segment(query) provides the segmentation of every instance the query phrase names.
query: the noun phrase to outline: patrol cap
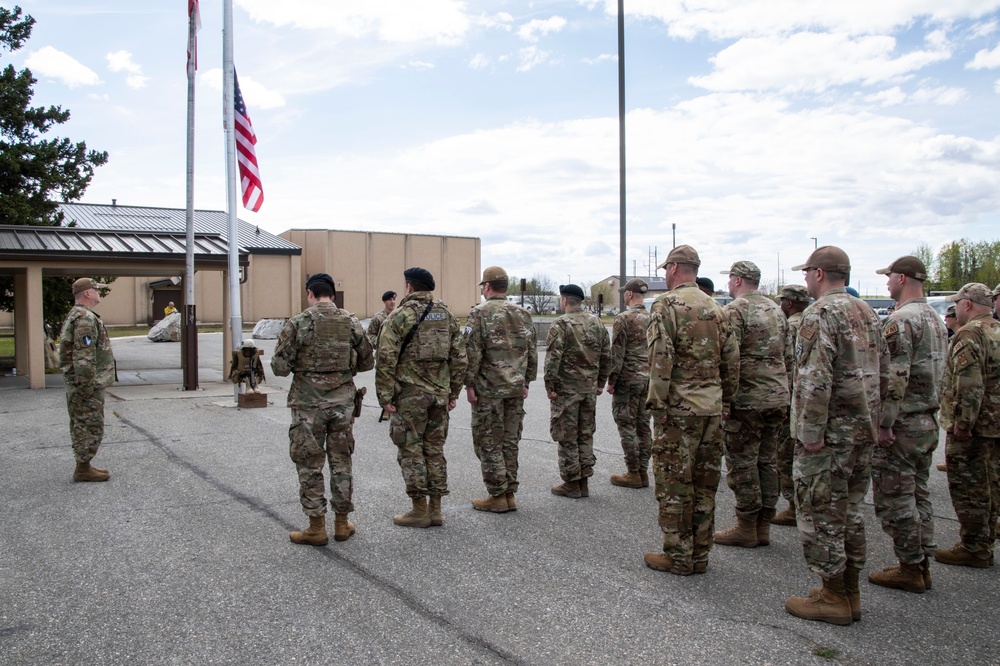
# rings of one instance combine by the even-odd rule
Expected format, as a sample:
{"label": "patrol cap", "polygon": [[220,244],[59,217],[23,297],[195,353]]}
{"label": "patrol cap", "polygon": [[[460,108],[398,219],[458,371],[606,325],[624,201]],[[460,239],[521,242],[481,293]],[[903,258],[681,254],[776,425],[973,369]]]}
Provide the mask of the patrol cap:
{"label": "patrol cap", "polygon": [[926,267],[920,259],[914,256],[903,256],[891,263],[888,267],[876,270],[876,274],[888,275],[892,273],[898,273],[920,281],[927,280],[927,274]]}
{"label": "patrol cap", "polygon": [[504,280],[508,279],[508,275],[503,268],[496,266],[491,266],[483,270],[482,280],[479,284],[480,286],[486,283],[498,280]]}
{"label": "patrol cap", "polygon": [[559,285],[559,293],[563,296],[575,296],[583,300],[585,297],[582,288],[574,284],[568,284],[566,285]]}
{"label": "patrol cap", "polygon": [[648,289],[648,284],[640,278],[633,278],[626,283],[625,286],[619,289],[620,294],[626,291],[634,293],[646,293]]}
{"label": "patrol cap", "polygon": [[256,349],[256,345],[254,341],[250,339],[244,339],[241,344],[241,348],[251,348]]}
{"label": "patrol cap", "polygon": [[956,303],[962,300],[969,300],[977,304],[989,307],[992,306],[992,292],[985,284],[979,283],[968,283],[961,288],[957,293],[946,297],[946,301]]}
{"label": "patrol cap", "polygon": [[435,282],[431,273],[426,269],[419,267],[412,267],[405,270],[403,273],[405,280],[409,282],[418,283],[423,286],[426,286],[429,290],[433,291],[435,287]]}
{"label": "patrol cap", "polygon": [[74,296],[89,289],[98,289],[107,287],[107,284],[98,283],[91,278],[79,278],[73,284],[73,292]]}
{"label": "patrol cap", "polygon": [[306,289],[309,290],[314,283],[327,283],[335,292],[336,290],[335,283],[332,277],[325,273],[319,273],[308,276],[306,283]]}
{"label": "patrol cap", "polygon": [[842,273],[850,273],[851,267],[849,258],[843,250],[835,246],[823,246],[816,249],[810,256],[806,262],[800,265],[793,266],[791,270],[796,271],[810,269],[822,269],[825,271],[830,271]]}
{"label": "patrol cap", "polygon": [[807,289],[805,286],[797,285],[784,285],[780,292],[780,298],[794,302],[809,303],[810,297]]}
{"label": "patrol cap", "polygon": [[744,278],[755,281],[759,281],[761,276],[760,269],[752,261],[743,260],[735,262],[729,270],[721,271],[721,274]]}
{"label": "patrol cap", "polygon": [[994,298],[995,298],[1000,295],[1000,284],[998,284],[994,289],[992,293]]}
{"label": "patrol cap", "polygon": [[706,289],[710,292],[714,293],[715,289],[714,282],[709,278],[703,276],[696,278],[696,284],[699,288]]}
{"label": "patrol cap", "polygon": [[956,306],[953,304],[948,306],[945,313],[945,317],[956,318]]}
{"label": "patrol cap", "polygon": [[397,296],[396,292],[390,290],[383,293],[381,299],[384,302],[394,298]]}
{"label": "patrol cap", "polygon": [[671,250],[667,257],[657,268],[664,268],[667,264],[672,263],[692,265],[698,267],[701,263],[700,258],[696,250],[689,245],[684,244],[676,247]]}

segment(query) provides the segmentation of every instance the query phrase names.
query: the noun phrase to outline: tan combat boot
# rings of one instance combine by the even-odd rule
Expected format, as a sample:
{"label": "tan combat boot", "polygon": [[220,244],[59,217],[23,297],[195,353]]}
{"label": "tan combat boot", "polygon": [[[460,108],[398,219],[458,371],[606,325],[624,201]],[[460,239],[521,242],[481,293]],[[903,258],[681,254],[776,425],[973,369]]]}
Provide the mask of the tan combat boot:
{"label": "tan combat boot", "polygon": [[794,503],[789,503],[786,509],[776,514],[770,521],[772,525],[789,526],[797,526],[796,512]]}
{"label": "tan combat boot", "polygon": [[932,579],[929,567],[929,562],[930,558],[925,556],[924,560],[920,564],[922,577],[923,579],[925,590],[932,590]]}
{"label": "tan combat boot", "polygon": [[757,527],[757,523],[737,516],[737,525],[725,530],[716,532],[714,536],[714,543],[717,545],[735,546],[749,548],[754,548],[758,546]]}
{"label": "tan combat boot", "polygon": [[432,495],[429,499],[429,507],[428,512],[431,526],[443,526],[443,513],[441,507],[441,495]]}
{"label": "tan combat boot", "polygon": [[499,513],[503,513],[510,510],[506,494],[497,496],[490,496],[484,499],[473,499],[472,504],[474,509],[481,511]]}
{"label": "tan combat boot", "polygon": [[658,571],[662,571],[685,576],[694,572],[690,569],[679,566],[679,563],[675,563],[670,555],[661,552],[657,553],[650,552],[644,555],[644,561],[647,567]]}
{"label": "tan combat boot", "polygon": [[291,541],[296,544],[305,545],[322,546],[328,544],[328,536],[326,530],[325,515],[318,516],[310,516],[309,521],[310,525],[306,530],[298,532],[291,532],[289,535]]}
{"label": "tan combat boot", "polygon": [[551,489],[552,494],[575,499],[581,498],[580,481],[568,481],[559,485],[553,486]]}
{"label": "tan combat boot", "polygon": [[944,463],[940,463],[936,464],[936,469],[940,471],[946,472],[947,470],[947,462],[942,462]]}
{"label": "tan combat boot", "polygon": [[506,499],[508,507],[510,511],[517,511],[517,507],[515,498],[515,494],[509,491],[506,495]]}
{"label": "tan combat boot", "polygon": [[393,516],[393,523],[399,526],[425,528],[431,526],[431,520],[428,508],[426,496],[417,498],[411,498],[412,502],[412,509],[408,513]]}
{"label": "tan combat boot", "polygon": [[646,469],[640,469],[638,473],[640,477],[642,487],[644,488],[649,487],[649,477],[648,473]]}
{"label": "tan combat boot", "polygon": [[110,474],[107,470],[95,467],[89,462],[77,462],[73,477],[73,482],[104,482],[109,480]]}
{"label": "tan combat boot", "polygon": [[958,566],[964,566],[976,568],[987,568],[990,566],[991,558],[981,558],[969,550],[960,542],[955,544],[952,548],[945,550],[937,550],[934,557],[937,561],[946,564]]}
{"label": "tan combat boot", "polygon": [[886,567],[880,572],[871,572],[868,577],[869,582],[876,585],[921,594],[925,592],[925,587],[920,564],[912,564],[900,563],[899,566]]}
{"label": "tan combat boot", "polygon": [[336,541],[344,541],[350,538],[355,532],[355,526],[352,522],[348,520],[348,513],[336,513],[334,527],[335,525],[334,537]]}
{"label": "tan combat boot", "polygon": [[582,477],[579,481],[580,497],[585,498],[589,498],[589,492],[588,477]]}
{"label": "tan combat boot", "polygon": [[639,473],[635,471],[629,471],[625,474],[617,474],[611,475],[610,480],[612,485],[625,488],[640,489],[644,487]]}
{"label": "tan combat boot", "polygon": [[759,547],[760,546],[768,546],[770,542],[769,539],[770,519],[765,517],[762,510],[758,515],[756,523],[756,534]]}
{"label": "tan combat boot", "polygon": [[808,597],[790,597],[786,599],[785,609],[788,613],[803,619],[820,621],[838,625],[850,625],[853,620],[851,608],[844,585],[844,576],[841,574],[832,579],[823,581],[823,588],[814,590]]}
{"label": "tan combat boot", "polygon": [[850,607],[853,621],[860,621],[862,617],[861,601],[860,596],[859,581],[861,569],[851,566],[850,562],[845,569],[844,576],[844,586]]}

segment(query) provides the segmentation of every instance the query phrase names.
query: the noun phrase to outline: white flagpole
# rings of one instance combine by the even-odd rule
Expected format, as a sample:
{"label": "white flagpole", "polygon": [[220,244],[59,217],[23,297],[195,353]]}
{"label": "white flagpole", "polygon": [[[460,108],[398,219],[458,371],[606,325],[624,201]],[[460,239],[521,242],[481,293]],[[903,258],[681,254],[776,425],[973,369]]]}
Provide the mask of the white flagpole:
{"label": "white flagpole", "polygon": [[[235,134],[233,28],[232,0],[224,0],[223,59],[224,85],[224,109],[226,152],[227,194],[227,206],[229,226],[229,255],[228,272],[231,314],[230,319],[230,326],[232,341],[232,351],[238,350],[242,342],[242,322],[240,292],[240,280],[238,254],[239,249],[237,207],[238,172],[236,158]],[[234,402],[238,391],[238,386],[234,384]]]}
{"label": "white flagpole", "polygon": [[190,12],[189,23],[187,75],[188,79],[186,196],[186,243],[184,319],[182,329],[183,390],[198,390],[198,368],[197,335],[194,280],[194,219],[195,101],[195,71],[198,15],[196,10]]}

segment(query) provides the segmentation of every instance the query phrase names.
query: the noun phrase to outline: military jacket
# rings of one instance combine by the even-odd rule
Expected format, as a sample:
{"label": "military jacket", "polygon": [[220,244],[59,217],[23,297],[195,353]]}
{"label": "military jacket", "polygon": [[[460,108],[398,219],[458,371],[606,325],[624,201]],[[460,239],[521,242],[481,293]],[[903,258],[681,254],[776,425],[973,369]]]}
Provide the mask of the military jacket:
{"label": "military jacket", "polygon": [[355,374],[372,369],[374,362],[373,352],[360,321],[352,314],[327,301],[321,301],[287,320],[279,336],[269,365],[276,376],[285,376],[294,373],[287,399],[288,407],[315,407],[325,404],[334,390],[351,381]]}
{"label": "military jacket", "polygon": [[872,444],[876,441],[880,404],[886,390],[889,366],[888,348],[877,316],[872,308],[862,301],[849,295],[843,287],[832,289],[818,298],[803,313],[796,344],[796,367],[791,422],[792,432],[799,441],[812,444],[823,438],[826,444],[849,445]]}
{"label": "military jacket", "polygon": [[944,380],[941,399],[941,426],[948,430],[957,427],[983,437],[1000,437],[1000,323],[988,315],[982,315],[971,320],[954,334]]}
{"label": "military jacket", "polygon": [[795,351],[798,332],[802,317],[802,312],[795,312],[787,318],[787,331],[784,356],[787,373],[787,383],[789,391],[789,403],[791,400],[794,385],[795,367]]}
{"label": "military jacket", "polygon": [[885,400],[881,408],[880,426],[890,429],[901,415],[924,414],[926,429],[937,429],[937,425],[932,416],[939,408],[939,393],[947,360],[948,340],[946,327],[938,314],[927,303],[927,299],[922,297],[909,300],[898,306],[883,324],[883,333],[886,339],[890,357],[890,370]]}
{"label": "military jacket", "polygon": [[[381,405],[391,404],[400,387],[411,386],[435,396],[447,396],[451,399],[456,399],[463,385],[467,363],[465,346],[460,325],[443,302],[434,300],[430,291],[417,291],[405,296],[383,324],[377,353],[376,386],[377,397]],[[407,335],[416,325],[416,332],[400,357],[400,350]],[[417,324],[430,303],[431,307],[423,321]]]}
{"label": "military jacket", "polygon": [[618,391],[619,384],[624,386],[636,384],[643,385],[648,381],[649,371],[649,364],[646,341],[646,330],[650,316],[643,304],[629,307],[615,318],[611,346],[611,365],[607,383]]}
{"label": "military jacket", "polygon": [[508,398],[523,397],[525,387],[537,378],[537,350],[535,330],[529,313],[501,296],[494,296],[471,310],[466,327],[466,346],[468,361],[464,382],[466,386],[474,388],[478,396],[489,398]]}
{"label": "military jacket", "polygon": [[593,392],[603,387],[607,379],[611,361],[609,337],[605,326],[599,318],[588,312],[578,310],[564,314],[552,322],[547,337],[547,346],[544,369],[544,385],[547,393],[574,394]]}
{"label": "military jacket", "polygon": [[61,330],[60,341],[60,365],[66,380],[76,386],[93,390],[103,389],[113,384],[116,379],[116,366],[111,347],[110,340],[100,316],[85,306],[77,304],[69,312]]}
{"label": "military jacket", "polygon": [[366,334],[373,349],[377,350],[378,342],[378,337],[382,327],[389,314],[383,309],[371,316],[366,333]]}
{"label": "military jacket", "polygon": [[740,373],[739,346],[726,314],[716,301],[702,292],[693,281],[676,286],[656,299],[652,305],[647,337],[650,372],[647,406],[651,409],[678,416],[717,416],[723,413],[723,403],[729,404],[736,394]]}
{"label": "military jacket", "polygon": [[785,363],[785,349],[788,324],[779,306],[773,300],[754,290],[730,302],[724,309],[740,349],[739,387],[732,403],[733,408],[746,410],[785,407],[789,404],[787,369]]}

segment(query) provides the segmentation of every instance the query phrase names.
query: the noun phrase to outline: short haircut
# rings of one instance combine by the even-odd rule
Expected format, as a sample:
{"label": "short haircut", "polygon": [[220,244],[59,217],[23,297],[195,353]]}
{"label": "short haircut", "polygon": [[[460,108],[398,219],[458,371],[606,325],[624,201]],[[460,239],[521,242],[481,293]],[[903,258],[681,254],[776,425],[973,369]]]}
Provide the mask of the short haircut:
{"label": "short haircut", "polygon": [[753,280],[749,278],[743,277],[743,282],[752,288],[757,289],[759,286],[760,280]]}
{"label": "short haircut", "polygon": [[316,298],[333,297],[335,293],[334,287],[324,280],[313,280],[307,288]]}
{"label": "short haircut", "polygon": [[580,306],[584,300],[577,296],[571,295],[562,295],[566,300],[568,305],[574,307]]}
{"label": "short haircut", "polygon": [[508,278],[504,278],[496,280],[486,282],[492,290],[500,293],[504,293],[508,290],[509,282]]}
{"label": "short haircut", "polygon": [[404,283],[412,285],[414,291],[433,291],[430,285],[420,281],[407,279]]}
{"label": "short haircut", "polygon": [[829,281],[842,281],[845,285],[849,283],[850,279],[850,274],[841,272],[833,271],[825,271],[826,276]]}

